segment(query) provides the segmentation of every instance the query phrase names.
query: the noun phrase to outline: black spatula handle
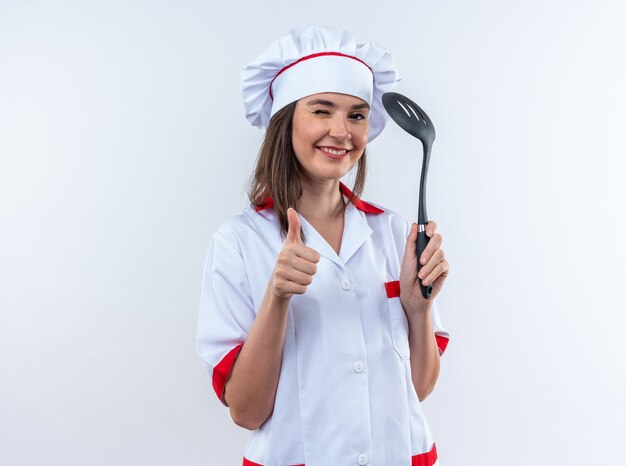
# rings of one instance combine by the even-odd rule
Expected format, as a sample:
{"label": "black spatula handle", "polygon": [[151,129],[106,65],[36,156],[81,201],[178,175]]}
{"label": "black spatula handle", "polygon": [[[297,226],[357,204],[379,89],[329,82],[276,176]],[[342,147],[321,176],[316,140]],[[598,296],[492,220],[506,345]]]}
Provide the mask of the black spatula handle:
{"label": "black spatula handle", "polygon": [[[427,245],[430,239],[427,235],[425,229],[425,225],[418,225],[418,230],[417,243],[417,259],[418,265],[417,269],[418,275],[421,270],[422,266],[421,261],[421,256]],[[433,285],[425,286],[422,283],[422,279],[418,277],[422,294],[425,299],[429,299],[432,293]]]}

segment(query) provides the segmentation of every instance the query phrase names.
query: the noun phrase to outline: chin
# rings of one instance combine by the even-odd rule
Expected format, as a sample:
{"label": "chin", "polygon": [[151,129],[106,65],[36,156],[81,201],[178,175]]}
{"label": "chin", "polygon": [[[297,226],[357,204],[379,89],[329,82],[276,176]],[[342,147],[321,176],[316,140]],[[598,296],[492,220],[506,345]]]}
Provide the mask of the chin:
{"label": "chin", "polygon": [[352,167],[330,167],[325,170],[320,170],[318,173],[319,176],[329,179],[337,179],[341,178],[347,174],[348,174]]}
{"label": "chin", "polygon": [[329,170],[325,171],[320,171],[316,173],[308,173],[306,177],[313,181],[338,181],[348,173],[348,171],[340,170]]}

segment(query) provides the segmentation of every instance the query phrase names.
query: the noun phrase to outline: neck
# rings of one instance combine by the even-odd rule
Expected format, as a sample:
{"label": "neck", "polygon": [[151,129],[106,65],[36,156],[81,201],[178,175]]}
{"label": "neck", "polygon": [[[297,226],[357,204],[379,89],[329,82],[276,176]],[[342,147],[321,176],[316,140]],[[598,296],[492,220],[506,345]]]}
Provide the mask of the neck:
{"label": "neck", "polygon": [[298,212],[308,219],[326,222],[343,215],[345,204],[339,189],[339,180],[333,180],[318,182],[314,182],[302,179],[302,195],[298,202]]}

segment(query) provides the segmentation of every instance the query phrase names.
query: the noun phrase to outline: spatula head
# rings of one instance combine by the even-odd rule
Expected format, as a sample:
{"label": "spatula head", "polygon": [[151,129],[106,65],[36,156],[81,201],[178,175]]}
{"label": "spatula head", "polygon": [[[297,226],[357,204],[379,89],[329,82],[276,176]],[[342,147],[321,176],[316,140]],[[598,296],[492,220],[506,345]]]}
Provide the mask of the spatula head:
{"label": "spatula head", "polygon": [[397,124],[410,134],[417,138],[424,143],[432,144],[435,138],[435,129],[429,117],[417,104],[407,97],[401,94],[393,92],[388,92],[382,95],[383,104],[386,111]]}

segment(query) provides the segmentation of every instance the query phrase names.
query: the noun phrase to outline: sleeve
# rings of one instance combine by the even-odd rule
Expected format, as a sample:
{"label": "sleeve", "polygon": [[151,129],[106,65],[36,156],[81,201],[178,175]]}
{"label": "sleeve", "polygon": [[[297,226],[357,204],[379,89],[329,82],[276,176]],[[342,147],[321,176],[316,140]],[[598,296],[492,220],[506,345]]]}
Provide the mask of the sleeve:
{"label": "sleeve", "polygon": [[443,355],[448,345],[449,339],[450,338],[449,333],[444,327],[441,320],[436,299],[434,299],[432,311],[433,315],[433,323],[434,331],[440,355]]}
{"label": "sleeve", "polygon": [[227,238],[218,232],[212,238],[207,252],[203,275],[197,329],[196,345],[198,354],[205,363],[216,394],[225,406],[227,405],[224,399],[224,387],[236,359],[243,345],[256,316],[245,266],[240,252]]}
{"label": "sleeve", "polygon": [[[440,355],[443,355],[448,345],[450,337],[449,332],[445,328],[442,323],[436,299],[433,299],[432,316],[435,336]],[[405,220],[404,245],[405,245],[411,229],[412,223]],[[400,258],[401,262],[404,255],[404,249]]]}

